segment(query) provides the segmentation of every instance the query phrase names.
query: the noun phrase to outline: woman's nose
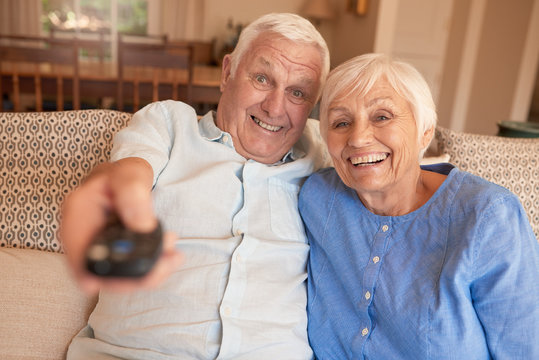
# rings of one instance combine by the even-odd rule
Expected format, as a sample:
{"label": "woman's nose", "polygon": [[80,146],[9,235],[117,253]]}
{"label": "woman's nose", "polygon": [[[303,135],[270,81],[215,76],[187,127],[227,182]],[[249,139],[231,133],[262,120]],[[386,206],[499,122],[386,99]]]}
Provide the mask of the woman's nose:
{"label": "woman's nose", "polygon": [[355,147],[360,147],[368,145],[373,142],[374,136],[373,127],[367,122],[356,121],[353,125],[349,134],[348,141],[348,145]]}
{"label": "woman's nose", "polygon": [[285,113],[285,105],[286,95],[284,91],[277,89],[272,89],[266,93],[266,96],[262,103],[262,109],[271,117],[277,117]]}

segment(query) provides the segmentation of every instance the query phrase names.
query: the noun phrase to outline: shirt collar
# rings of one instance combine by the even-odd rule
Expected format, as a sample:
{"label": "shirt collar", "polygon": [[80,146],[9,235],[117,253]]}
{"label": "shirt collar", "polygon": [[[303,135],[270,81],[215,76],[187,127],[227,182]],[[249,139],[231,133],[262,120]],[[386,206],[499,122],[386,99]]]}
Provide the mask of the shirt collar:
{"label": "shirt collar", "polygon": [[[208,141],[217,142],[234,149],[232,138],[230,134],[218,128],[215,124],[216,111],[210,111],[200,119],[198,124],[200,135],[208,140]],[[302,150],[298,149],[295,146],[285,154],[282,159],[271,165],[273,166],[291,162],[292,162],[306,155]]]}

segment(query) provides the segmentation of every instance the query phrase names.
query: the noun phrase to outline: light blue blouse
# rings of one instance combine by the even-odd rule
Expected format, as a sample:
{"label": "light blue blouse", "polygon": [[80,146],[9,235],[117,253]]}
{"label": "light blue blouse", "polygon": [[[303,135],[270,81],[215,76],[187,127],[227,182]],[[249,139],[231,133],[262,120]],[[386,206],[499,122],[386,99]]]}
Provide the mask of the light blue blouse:
{"label": "light blue blouse", "polygon": [[539,246],[517,197],[505,189],[446,164],[440,164],[424,168],[448,175],[444,183],[424,206],[409,214],[395,217],[374,215],[365,208],[354,191],[343,184],[334,169],[326,169],[308,179],[300,194],[300,212],[304,220],[311,248],[308,266],[308,327],[310,343],[318,359],[539,359]]}

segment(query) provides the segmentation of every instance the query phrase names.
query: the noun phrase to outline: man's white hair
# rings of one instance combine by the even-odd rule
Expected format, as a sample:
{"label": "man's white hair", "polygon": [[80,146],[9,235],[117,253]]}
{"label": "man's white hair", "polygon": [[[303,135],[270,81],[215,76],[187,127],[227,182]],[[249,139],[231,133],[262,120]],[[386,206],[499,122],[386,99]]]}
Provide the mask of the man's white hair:
{"label": "man's white hair", "polygon": [[319,49],[322,62],[320,92],[323,87],[330,68],[330,62],[329,51],[326,43],[322,36],[310,22],[304,18],[298,15],[289,13],[271,13],[262,16],[254,21],[244,28],[240,35],[238,42],[234,50],[231,54],[231,77],[233,77],[242,58],[248,51],[253,41],[262,34],[270,33],[274,33],[290,40],[307,44],[311,44]]}

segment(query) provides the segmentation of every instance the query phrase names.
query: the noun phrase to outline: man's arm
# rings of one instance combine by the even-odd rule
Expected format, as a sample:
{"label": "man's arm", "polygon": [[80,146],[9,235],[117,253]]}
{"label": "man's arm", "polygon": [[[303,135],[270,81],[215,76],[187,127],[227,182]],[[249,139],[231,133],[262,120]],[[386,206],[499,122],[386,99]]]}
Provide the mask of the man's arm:
{"label": "man's arm", "polygon": [[86,271],[84,264],[84,257],[85,251],[95,235],[103,229],[110,213],[116,213],[126,227],[134,231],[143,232],[148,232],[154,229],[158,223],[153,211],[151,194],[153,171],[150,165],[143,159],[132,157],[109,163],[102,164],[95,168],[83,184],[69,195],[65,200],[62,211],[62,220],[60,228],[60,236],[70,265],[82,288],[89,293],[95,293],[101,288],[117,291],[126,291],[155,286],[164,280],[181,262],[181,255],[175,251],[174,246],[175,235],[171,233],[165,233],[163,241],[163,252],[159,260],[149,274],[139,279],[104,279],[95,276]]}

